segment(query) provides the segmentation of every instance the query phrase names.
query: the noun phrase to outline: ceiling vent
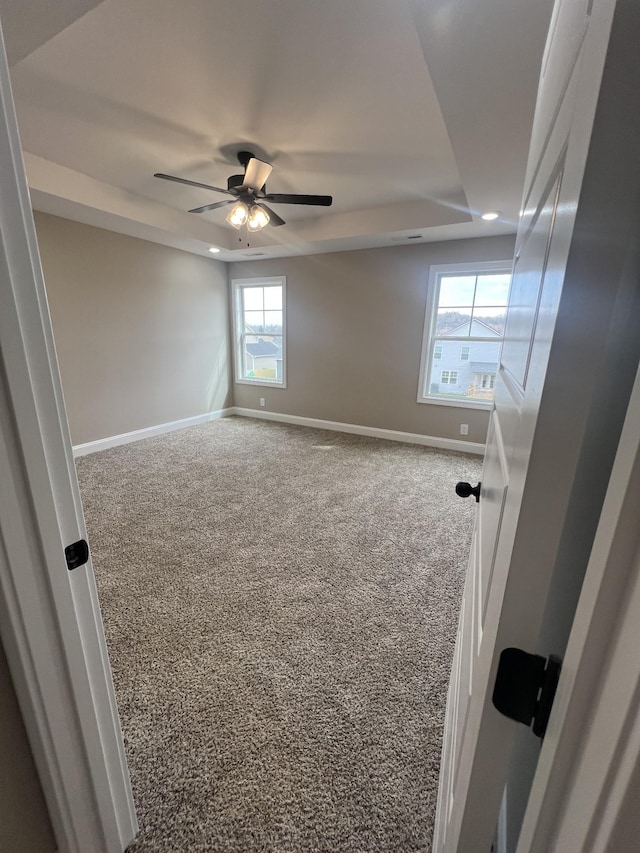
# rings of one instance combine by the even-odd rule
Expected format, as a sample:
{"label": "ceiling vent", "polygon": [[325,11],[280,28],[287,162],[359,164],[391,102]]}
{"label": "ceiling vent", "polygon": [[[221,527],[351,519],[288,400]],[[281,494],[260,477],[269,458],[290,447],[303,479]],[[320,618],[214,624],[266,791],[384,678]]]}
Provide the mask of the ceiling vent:
{"label": "ceiling vent", "polygon": [[248,257],[257,257],[266,256],[266,252],[249,252],[247,253],[243,253],[243,256]]}

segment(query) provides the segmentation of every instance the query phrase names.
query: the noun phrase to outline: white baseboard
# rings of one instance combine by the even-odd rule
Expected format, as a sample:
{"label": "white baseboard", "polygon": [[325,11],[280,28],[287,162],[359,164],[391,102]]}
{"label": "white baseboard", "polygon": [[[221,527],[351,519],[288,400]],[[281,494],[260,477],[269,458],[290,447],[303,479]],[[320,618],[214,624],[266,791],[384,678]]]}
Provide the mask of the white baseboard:
{"label": "white baseboard", "polygon": [[443,438],[381,428],[364,426],[240,407],[236,406],[146,428],[73,446],[74,458],[129,443],[233,415],[268,420],[313,428],[354,434],[478,455],[484,455],[485,445],[479,443]]}
{"label": "white baseboard", "polygon": [[187,428],[202,423],[218,419],[234,413],[232,407],[179,420],[137,430],[73,446],[73,454],[75,458],[110,448],[177,430]]}
{"label": "white baseboard", "polygon": [[477,455],[484,455],[486,445],[478,443],[430,436],[380,428],[343,423],[325,420],[239,407],[231,407],[228,414],[280,422],[314,428],[347,433],[433,447],[439,449],[452,450]]}

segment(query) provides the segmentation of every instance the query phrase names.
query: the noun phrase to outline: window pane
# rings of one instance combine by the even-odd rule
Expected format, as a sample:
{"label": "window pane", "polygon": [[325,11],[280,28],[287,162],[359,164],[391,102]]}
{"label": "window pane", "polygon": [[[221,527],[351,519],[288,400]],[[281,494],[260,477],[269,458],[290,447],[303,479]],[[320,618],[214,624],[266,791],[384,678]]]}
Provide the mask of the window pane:
{"label": "window pane", "polygon": [[507,304],[508,295],[511,276],[507,274],[499,275],[483,275],[478,277],[478,285],[476,291],[475,306],[501,306]]}
{"label": "window pane", "polygon": [[284,385],[285,369],[285,293],[284,278],[277,277],[270,279],[256,279],[255,285],[246,285],[237,281],[232,281],[235,334],[236,370],[236,381],[246,381],[256,384],[267,383]]}
{"label": "window pane", "polygon": [[510,273],[498,272],[457,273],[452,266],[452,274],[441,273],[438,284],[438,297],[431,320],[430,359],[427,352],[423,357],[423,367],[428,366],[424,379],[423,396],[452,401],[487,401],[492,399],[504,332],[511,279]]}
{"label": "window pane", "polygon": [[470,310],[460,309],[456,310],[452,309],[439,309],[436,322],[436,335],[440,336],[448,334],[463,336],[469,336],[469,327],[471,319],[471,314]]}
{"label": "window pane", "polygon": [[482,336],[492,337],[492,332],[498,333],[501,337],[504,333],[506,315],[506,307],[476,307],[473,312],[474,318],[480,320],[480,323],[474,325],[472,334]]}
{"label": "window pane", "polygon": [[476,275],[473,276],[442,276],[440,280],[440,291],[438,303],[440,307],[455,306],[472,306],[476,280]]}
{"label": "window pane", "polygon": [[282,286],[273,286],[264,288],[264,306],[265,310],[282,310]]}
{"label": "window pane", "polygon": [[272,332],[282,332],[282,311],[265,311],[265,331]]}
{"label": "window pane", "polygon": [[264,315],[262,311],[244,311],[244,317],[245,329],[248,331],[263,331]]}
{"label": "window pane", "polygon": [[263,310],[263,294],[264,288],[260,287],[243,287],[243,306],[245,311],[259,310]]}

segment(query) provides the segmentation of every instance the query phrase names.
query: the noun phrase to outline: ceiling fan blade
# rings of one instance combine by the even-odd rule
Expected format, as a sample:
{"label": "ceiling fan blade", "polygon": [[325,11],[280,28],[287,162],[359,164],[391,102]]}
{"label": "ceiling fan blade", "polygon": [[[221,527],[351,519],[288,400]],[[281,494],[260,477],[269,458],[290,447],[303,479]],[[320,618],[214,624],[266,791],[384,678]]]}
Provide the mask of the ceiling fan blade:
{"label": "ceiling fan blade", "polygon": [[226,189],[221,188],[206,184],[170,175],[162,173],[155,173],[154,176],[155,177],[191,186],[197,187],[231,195],[235,195],[235,194]]}
{"label": "ceiling fan blade", "polygon": [[215,203],[208,204],[188,211],[190,213],[202,213],[210,211],[227,205],[234,204],[234,200],[226,200]]}
{"label": "ceiling fan blade", "polygon": [[274,203],[279,203],[305,205],[311,205],[330,206],[332,203],[332,196],[292,194],[274,194],[270,193],[263,196],[262,199]]}
{"label": "ceiling fan blade", "polygon": [[285,220],[284,220],[272,209],[263,203],[259,203],[256,205],[266,211],[269,217],[269,224],[275,227],[280,226],[286,224]]}
{"label": "ceiling fan blade", "polygon": [[249,160],[246,169],[242,187],[259,190],[263,187],[272,171],[272,166],[265,162],[261,161],[254,157]]}

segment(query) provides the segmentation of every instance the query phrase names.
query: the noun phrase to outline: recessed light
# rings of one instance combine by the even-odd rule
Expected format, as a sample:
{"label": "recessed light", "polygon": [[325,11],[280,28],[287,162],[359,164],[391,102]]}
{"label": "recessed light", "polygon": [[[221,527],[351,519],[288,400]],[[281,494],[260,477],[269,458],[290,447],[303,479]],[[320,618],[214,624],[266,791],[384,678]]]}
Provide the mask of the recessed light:
{"label": "recessed light", "polygon": [[481,215],[482,220],[490,221],[498,219],[500,215],[501,211],[487,211]]}
{"label": "recessed light", "polygon": [[211,253],[215,254],[220,252],[221,251],[219,248],[215,247],[209,247],[208,251]]}

